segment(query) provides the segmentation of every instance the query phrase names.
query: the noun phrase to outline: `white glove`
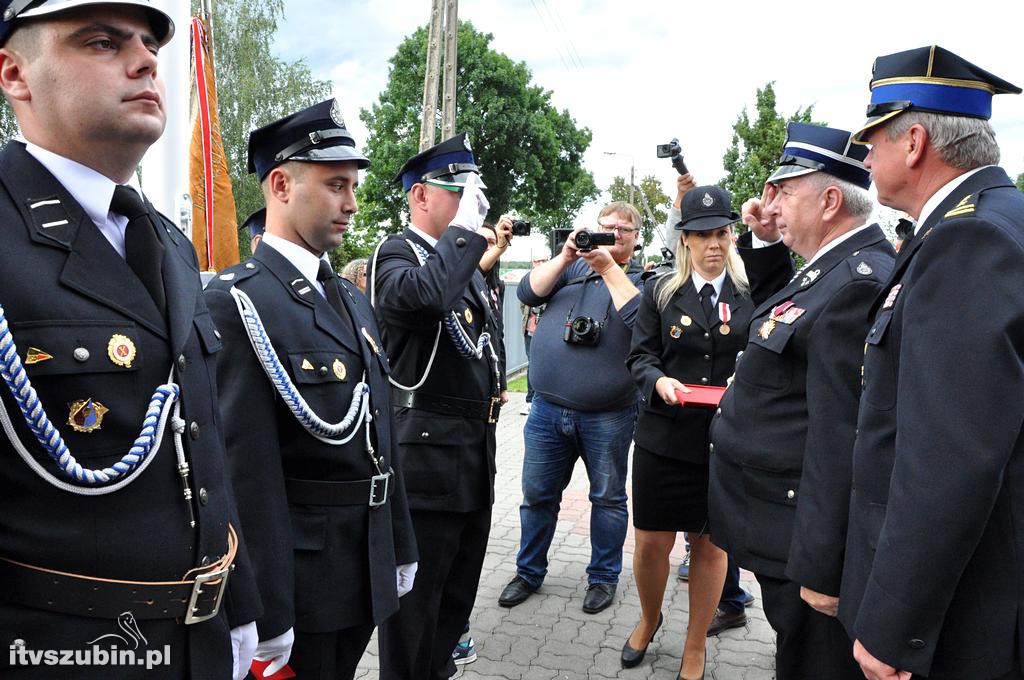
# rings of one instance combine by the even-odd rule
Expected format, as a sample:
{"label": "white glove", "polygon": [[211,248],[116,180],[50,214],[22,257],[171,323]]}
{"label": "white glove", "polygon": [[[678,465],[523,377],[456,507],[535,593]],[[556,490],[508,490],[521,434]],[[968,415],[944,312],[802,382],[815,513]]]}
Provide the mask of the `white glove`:
{"label": "white glove", "polygon": [[261,661],[271,661],[264,671],[263,677],[269,677],[276,673],[288,663],[294,642],[294,630],[290,627],[285,633],[266,641],[260,641],[255,652],[255,658]]}
{"label": "white glove", "polygon": [[476,232],[482,225],[489,209],[490,205],[477,182],[477,174],[470,174],[460,200],[457,212],[450,225],[464,228]]}
{"label": "white glove", "polygon": [[255,621],[235,628],[230,631],[232,646],[232,674],[233,680],[243,680],[249,672],[253,657],[257,649],[258,637],[257,627]]}
{"label": "white glove", "polygon": [[415,562],[396,566],[397,586],[398,597],[400,598],[412,590],[414,583],[416,574],[418,567],[418,562]]}

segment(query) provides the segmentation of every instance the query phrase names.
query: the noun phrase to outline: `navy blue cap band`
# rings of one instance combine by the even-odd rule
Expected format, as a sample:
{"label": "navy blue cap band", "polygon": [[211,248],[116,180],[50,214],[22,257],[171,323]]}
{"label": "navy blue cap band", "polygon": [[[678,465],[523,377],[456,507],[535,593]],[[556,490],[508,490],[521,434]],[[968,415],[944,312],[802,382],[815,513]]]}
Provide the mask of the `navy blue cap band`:
{"label": "navy blue cap band", "polygon": [[888,84],[876,85],[872,91],[871,104],[876,105],[899,101],[906,101],[912,103],[910,108],[989,119],[992,113],[992,92],[987,89],[946,84],[917,82],[899,82]]}

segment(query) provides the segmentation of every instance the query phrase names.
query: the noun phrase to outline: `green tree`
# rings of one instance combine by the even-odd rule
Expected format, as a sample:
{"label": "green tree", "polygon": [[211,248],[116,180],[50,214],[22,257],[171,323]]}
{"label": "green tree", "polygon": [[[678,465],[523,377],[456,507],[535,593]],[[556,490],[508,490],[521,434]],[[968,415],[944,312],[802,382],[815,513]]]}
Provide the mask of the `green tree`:
{"label": "green tree", "polygon": [[[287,62],[273,56],[271,47],[278,23],[284,18],[284,0],[217,0],[214,4],[213,24],[214,50],[221,132],[228,161],[239,225],[253,212],[263,206],[264,202],[256,177],[247,172],[247,145],[249,131],[329,97],[332,89],[329,82],[314,79],[309,68],[303,60]],[[243,257],[249,254],[248,234],[241,234],[239,240]],[[198,13],[198,2],[193,1],[193,11]],[[184,30],[179,26],[179,40]]]}
{"label": "green tree", "polygon": [[[476,31],[471,23],[462,21],[459,27],[456,131],[469,133],[477,163],[482,169],[492,220],[512,209],[546,233],[553,227],[569,226],[581,206],[598,194],[592,175],[582,167],[582,157],[592,138],[589,129],[579,128],[568,111],[559,111],[550,103],[551,93],[531,83],[531,73],[523,62],[517,63],[490,48],[493,35]],[[355,223],[370,239],[378,238],[380,231],[400,231],[406,206],[401,187],[391,180],[405,161],[417,153],[427,46],[427,29],[421,28],[403,41],[390,61],[389,81],[378,102],[359,114],[369,129],[368,154],[374,164],[359,191],[360,210]]]}
{"label": "green tree", "polygon": [[19,130],[16,118],[6,98],[0,96],[0,145],[4,144],[18,134]]}
{"label": "green tree", "polygon": [[1016,184],[1018,188],[1022,191],[1024,191],[1024,173],[1021,173],[1017,178]]}
{"label": "green tree", "polygon": [[[661,183],[655,176],[650,175],[643,178],[639,184],[633,187],[633,204],[641,214],[641,230],[642,243],[649,245],[654,237],[655,230],[665,223],[668,209],[671,205],[671,198],[663,191]],[[625,178],[616,176],[607,190],[613,201],[630,201],[631,189],[629,183]]]}
{"label": "green tree", "polygon": [[776,98],[773,82],[769,82],[763,89],[759,88],[756,95],[756,119],[752,121],[745,108],[739,115],[734,125],[731,145],[723,157],[723,164],[727,174],[718,184],[732,193],[733,209],[738,211],[746,199],[761,195],[764,183],[775,168],[785,142],[787,121],[812,122],[813,105],[798,110],[786,120],[776,112]]}

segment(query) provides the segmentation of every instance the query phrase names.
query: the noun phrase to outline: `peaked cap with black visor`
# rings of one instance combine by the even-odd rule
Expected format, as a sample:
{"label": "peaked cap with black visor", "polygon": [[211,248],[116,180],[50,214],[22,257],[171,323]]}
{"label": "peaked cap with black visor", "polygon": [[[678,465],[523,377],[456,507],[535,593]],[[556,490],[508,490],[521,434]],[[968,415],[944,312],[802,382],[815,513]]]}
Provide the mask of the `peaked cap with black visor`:
{"label": "peaked cap with black visor", "polygon": [[369,167],[370,161],[357,150],[355,140],[346,128],[337,100],[331,99],[317,104],[280,119],[251,132],[248,141],[248,172],[256,174],[260,182],[276,167],[287,161],[316,162],[332,162],[355,161],[360,170]]}
{"label": "peaked cap with black visor", "polygon": [[771,183],[820,171],[865,189],[870,188],[871,176],[863,163],[869,151],[866,146],[854,144],[850,131],[823,126],[798,122],[789,122],[787,129],[787,137],[777,168],[767,181]]}
{"label": "peaked cap with black visor", "polygon": [[409,192],[415,183],[429,184],[456,191],[466,186],[471,175],[476,175],[475,184],[481,188],[487,188],[480,178],[480,170],[476,164],[467,133],[461,133],[423,151],[409,159],[398,172],[393,181],[402,183],[404,192]]}
{"label": "peaked cap with black visor", "polygon": [[678,231],[694,232],[715,230],[732,224],[740,220],[740,215],[731,209],[731,196],[728,191],[720,187],[712,185],[693,187],[684,195],[680,205],[680,220],[673,228]]}
{"label": "peaked cap with black visor", "polygon": [[866,136],[874,129],[906,111],[918,111],[990,120],[992,96],[996,94],[1020,94],[1022,89],[978,67],[959,56],[937,45],[932,45],[878,57],[873,64],[871,83],[871,102],[867,109],[868,120],[853,136],[854,143],[867,144]]}
{"label": "peaked cap with black visor", "polygon": [[34,19],[93,5],[103,5],[141,7],[148,14],[153,33],[160,46],[166,45],[174,35],[174,25],[170,16],[149,0],[0,0],[0,48],[4,45],[9,37],[21,24]]}

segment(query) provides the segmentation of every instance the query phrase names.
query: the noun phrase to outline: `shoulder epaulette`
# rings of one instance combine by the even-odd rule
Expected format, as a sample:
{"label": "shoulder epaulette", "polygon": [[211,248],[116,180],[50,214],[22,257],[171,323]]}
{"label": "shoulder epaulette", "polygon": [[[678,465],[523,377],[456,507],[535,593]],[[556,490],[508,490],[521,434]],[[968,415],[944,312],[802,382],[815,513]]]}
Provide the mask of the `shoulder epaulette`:
{"label": "shoulder epaulette", "polygon": [[208,287],[227,288],[255,275],[260,271],[260,265],[250,260],[243,264],[239,264],[222,271],[211,280]]}

